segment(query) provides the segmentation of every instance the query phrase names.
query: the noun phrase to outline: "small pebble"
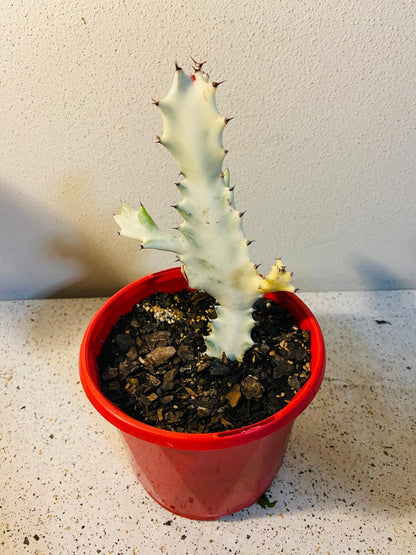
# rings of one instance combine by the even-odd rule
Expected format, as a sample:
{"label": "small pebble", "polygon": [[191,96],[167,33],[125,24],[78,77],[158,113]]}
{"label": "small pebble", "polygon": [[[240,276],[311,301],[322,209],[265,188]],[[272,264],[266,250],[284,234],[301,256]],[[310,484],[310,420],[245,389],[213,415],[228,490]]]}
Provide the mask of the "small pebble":
{"label": "small pebble", "polygon": [[176,349],[172,346],[165,347],[159,347],[155,349],[148,354],[146,358],[150,358],[150,359],[155,366],[159,366],[167,362],[170,358],[176,354]]}
{"label": "small pebble", "polygon": [[138,358],[138,354],[137,349],[133,344],[128,350],[126,354],[126,358],[132,361],[134,361]]}
{"label": "small pebble", "polygon": [[241,391],[247,399],[254,398],[261,398],[263,394],[264,390],[259,380],[255,376],[249,375],[241,381]]}
{"label": "small pebble", "polygon": [[232,373],[232,369],[231,367],[224,364],[217,359],[213,359],[211,362],[210,369],[210,374],[213,376],[226,376]]}
{"label": "small pebble", "polygon": [[130,347],[134,345],[135,345],[135,340],[131,335],[127,334],[117,334],[114,339],[114,340],[117,345],[123,352],[127,353]]}

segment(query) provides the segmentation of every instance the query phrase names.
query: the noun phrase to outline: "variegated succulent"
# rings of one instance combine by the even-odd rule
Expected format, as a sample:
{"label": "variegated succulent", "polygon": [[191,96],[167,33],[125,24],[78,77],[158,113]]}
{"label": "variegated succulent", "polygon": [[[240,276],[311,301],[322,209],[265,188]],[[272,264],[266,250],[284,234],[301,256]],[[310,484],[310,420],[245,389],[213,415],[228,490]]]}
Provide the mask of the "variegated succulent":
{"label": "variegated succulent", "polygon": [[174,207],[183,219],[178,228],[179,234],[175,235],[162,231],[153,220],[142,204],[138,210],[131,209],[126,203],[122,203],[120,213],[115,216],[121,234],[139,240],[143,248],[151,248],[174,252],[182,264],[183,272],[191,288],[202,289],[209,293],[218,301],[217,318],[211,321],[211,334],[205,338],[208,356],[221,357],[223,353],[231,360],[240,360],[247,349],[252,346],[251,331],[254,325],[252,310],[254,302],[266,292],[282,290],[293,291],[291,275],[278,259],[265,278],[259,274],[249,255],[248,242],[245,237],[242,226],[242,213],[236,210],[229,171],[223,169],[223,163],[227,150],[223,148],[222,136],[229,119],[219,115],[216,104],[216,93],[219,83],[210,80],[208,75],[202,69],[202,64],[195,62],[194,72],[189,76],[177,65],[172,86],[166,97],[154,102],[161,114],[163,122],[163,134],[156,140],[168,149],[179,165],[181,178],[176,184],[182,195],[182,200]]}

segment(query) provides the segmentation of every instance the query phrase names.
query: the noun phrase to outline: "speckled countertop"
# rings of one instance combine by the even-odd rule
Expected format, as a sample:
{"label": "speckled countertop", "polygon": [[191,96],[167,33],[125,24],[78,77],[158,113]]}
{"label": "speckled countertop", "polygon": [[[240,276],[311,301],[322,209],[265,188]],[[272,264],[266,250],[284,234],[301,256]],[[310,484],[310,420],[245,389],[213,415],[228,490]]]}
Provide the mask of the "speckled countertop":
{"label": "speckled countertop", "polygon": [[0,302],[0,465],[0,553],[11,554],[85,555],[147,554],[316,554],[370,553],[399,554],[416,553],[415,471],[416,467],[415,416],[416,324],[416,292],[412,291],[382,292],[312,293],[300,295],[319,319],[326,342],[328,356],[326,377],[317,398],[295,424],[284,464],[267,495],[276,502],[274,508],[264,509],[257,505],[215,522],[192,521],[169,514],[148,497],[132,473],[118,433],[91,406],[80,386],[77,364],[78,350],[85,327],[103,300],[87,299]]}

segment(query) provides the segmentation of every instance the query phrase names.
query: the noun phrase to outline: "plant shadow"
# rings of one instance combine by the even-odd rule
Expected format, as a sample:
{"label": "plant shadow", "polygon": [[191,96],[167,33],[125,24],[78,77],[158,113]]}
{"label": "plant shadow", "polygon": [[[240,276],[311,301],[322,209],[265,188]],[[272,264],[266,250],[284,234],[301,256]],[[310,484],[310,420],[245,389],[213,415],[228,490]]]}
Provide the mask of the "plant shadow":
{"label": "plant shadow", "polygon": [[415,285],[411,283],[411,279],[399,277],[398,272],[396,271],[390,266],[371,259],[369,257],[365,258],[360,257],[355,263],[356,270],[360,275],[360,277],[365,289],[370,290],[401,290],[412,289]]}
{"label": "plant shadow", "polygon": [[1,231],[0,254],[1,265],[0,270],[0,299],[37,298],[43,285],[47,282],[56,283],[60,281],[64,273],[72,270],[45,255],[44,248],[51,236],[56,234],[57,226],[61,234],[65,231],[64,226],[57,225],[56,219],[43,207],[35,203],[19,192],[11,192],[11,188],[3,183],[0,187],[0,213]]}
{"label": "plant shadow", "polygon": [[[2,239],[0,243],[0,299],[45,299],[75,297],[102,297],[110,295],[128,283],[128,274],[139,277],[141,271],[137,267],[142,266],[144,257],[137,254],[131,264],[130,270],[119,263],[106,237],[106,226],[117,242],[117,225],[113,224],[110,211],[105,226],[101,220],[100,210],[91,203],[82,200],[94,185],[88,177],[66,175],[47,188],[56,197],[55,202],[70,207],[76,218],[60,217],[50,209],[16,191],[6,183],[0,184],[0,216]],[[30,308],[32,321],[22,321],[14,332],[22,336],[22,342],[28,339],[40,345],[44,345],[44,337],[53,333],[45,315],[49,314],[49,304],[38,303]],[[138,252],[137,245],[126,243],[126,257],[131,260],[130,251]],[[91,229],[101,231],[91,237]],[[89,218],[88,226],[83,224],[83,219]]]}
{"label": "plant shadow", "polygon": [[[0,258],[2,262],[0,269],[0,298],[5,299],[107,296],[114,292],[126,283],[126,269],[120,267],[110,249],[106,248],[108,243],[103,236],[91,237],[76,220],[59,218],[52,211],[8,186],[0,183],[0,217],[1,227]],[[91,220],[87,228],[100,230],[103,226],[99,219],[99,210],[89,206],[87,214],[83,214],[82,199],[82,190],[91,186],[89,182],[84,183],[76,178],[66,178],[63,182],[59,181],[50,188],[63,204],[71,207],[71,211]],[[117,239],[115,223],[113,236]],[[111,213],[107,221],[111,222]],[[133,246],[127,245],[127,250]]]}

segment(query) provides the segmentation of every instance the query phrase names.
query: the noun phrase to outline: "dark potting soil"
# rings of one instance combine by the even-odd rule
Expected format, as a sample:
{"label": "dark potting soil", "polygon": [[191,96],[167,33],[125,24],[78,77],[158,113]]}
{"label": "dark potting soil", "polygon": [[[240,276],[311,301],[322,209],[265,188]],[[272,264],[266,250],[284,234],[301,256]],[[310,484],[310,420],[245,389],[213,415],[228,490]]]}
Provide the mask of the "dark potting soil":
{"label": "dark potting soil", "polygon": [[268,417],[285,407],[310,376],[310,332],[298,328],[293,317],[284,309],[273,301],[262,298],[255,303],[253,314],[256,324],[251,334],[255,345],[246,352],[241,362],[230,361],[224,356],[220,359],[206,356],[203,336],[209,333],[209,320],[216,317],[215,300],[204,292],[185,290],[175,294],[157,293],[145,299],[133,307],[132,311],[119,319],[102,347],[98,360],[102,391],[105,396],[131,417],[153,426],[177,432],[202,433],[230,430],[255,423]]}

